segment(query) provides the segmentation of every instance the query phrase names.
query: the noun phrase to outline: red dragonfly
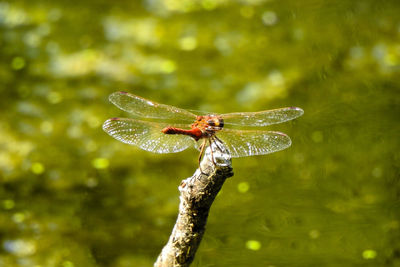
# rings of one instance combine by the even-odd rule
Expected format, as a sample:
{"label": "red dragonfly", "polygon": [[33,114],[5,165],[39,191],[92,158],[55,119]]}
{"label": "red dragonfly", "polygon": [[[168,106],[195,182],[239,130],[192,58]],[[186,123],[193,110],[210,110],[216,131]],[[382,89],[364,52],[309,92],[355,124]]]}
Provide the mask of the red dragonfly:
{"label": "red dragonfly", "polygon": [[171,153],[183,151],[189,147],[194,146],[201,151],[199,158],[200,160],[206,146],[217,140],[225,145],[229,152],[231,157],[240,157],[266,154],[282,150],[291,145],[291,140],[286,134],[274,131],[229,129],[229,127],[262,127],[295,119],[304,113],[301,108],[291,107],[255,112],[244,112],[221,114],[212,114],[201,116],[196,115],[186,110],[164,104],[160,104],[126,92],[115,92],[109,96],[109,100],[119,108],[133,115],[136,119],[126,118],[110,118],[103,125],[103,130],[116,139],[125,143],[136,146],[144,150],[156,153]]}

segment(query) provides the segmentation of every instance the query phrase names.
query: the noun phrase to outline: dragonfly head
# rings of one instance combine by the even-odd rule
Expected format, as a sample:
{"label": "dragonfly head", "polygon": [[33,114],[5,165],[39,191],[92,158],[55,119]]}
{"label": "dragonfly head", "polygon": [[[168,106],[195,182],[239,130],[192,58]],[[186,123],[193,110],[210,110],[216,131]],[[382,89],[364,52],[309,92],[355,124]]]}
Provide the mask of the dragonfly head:
{"label": "dragonfly head", "polygon": [[224,125],[224,121],[221,117],[214,115],[208,115],[210,116],[206,116],[206,121],[208,125],[214,128],[217,128],[222,129]]}
{"label": "dragonfly head", "polygon": [[206,128],[209,131],[215,133],[213,132],[218,131],[222,129],[224,125],[224,121],[221,117],[214,115],[208,115],[210,116],[205,116]]}
{"label": "dragonfly head", "polygon": [[224,124],[224,120],[220,117],[216,115],[208,115],[206,116],[198,116],[196,121],[192,124],[192,128],[197,128],[201,129],[201,131],[209,136],[213,135],[217,131],[221,130],[223,128]]}

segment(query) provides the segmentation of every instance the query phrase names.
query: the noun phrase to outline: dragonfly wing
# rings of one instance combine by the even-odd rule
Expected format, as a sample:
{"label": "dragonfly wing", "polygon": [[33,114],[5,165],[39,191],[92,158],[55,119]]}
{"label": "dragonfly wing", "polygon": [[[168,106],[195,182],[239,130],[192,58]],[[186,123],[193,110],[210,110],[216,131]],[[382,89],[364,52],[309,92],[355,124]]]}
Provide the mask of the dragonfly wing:
{"label": "dragonfly wing", "polygon": [[304,111],[300,108],[296,107],[288,107],[284,108],[263,111],[257,112],[245,112],[231,113],[219,115],[225,120],[225,124],[229,124],[245,126],[266,126],[280,123],[291,120],[303,115]]}
{"label": "dragonfly wing", "polygon": [[217,133],[217,137],[221,139],[224,143],[230,152],[232,157],[241,157],[257,155],[261,155],[271,153],[282,150],[287,148],[291,145],[291,141],[289,137],[285,134],[280,132],[270,131],[248,130],[240,130],[224,129]]}
{"label": "dragonfly wing", "polygon": [[[144,150],[156,153],[171,153],[183,151],[190,146],[194,145],[195,141],[190,136],[180,135],[168,135],[161,132],[162,128],[169,126],[168,124],[136,120],[135,119],[119,118],[113,118],[106,121],[103,125],[103,130],[116,139],[125,143],[136,146]],[[187,127],[187,125],[183,125],[183,127]],[[180,125],[173,125],[179,127]]]}
{"label": "dragonfly wing", "polygon": [[138,117],[145,118],[179,120],[195,121],[196,115],[188,111],[173,106],[162,104],[157,103],[143,98],[126,92],[113,92],[109,97],[110,102],[111,102],[119,108],[134,115]]}

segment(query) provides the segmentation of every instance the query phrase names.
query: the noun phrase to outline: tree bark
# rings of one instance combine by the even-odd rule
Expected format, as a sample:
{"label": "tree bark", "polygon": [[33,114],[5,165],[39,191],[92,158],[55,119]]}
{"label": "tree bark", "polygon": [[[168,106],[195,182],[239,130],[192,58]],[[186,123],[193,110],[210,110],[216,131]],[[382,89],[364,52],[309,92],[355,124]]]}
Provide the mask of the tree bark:
{"label": "tree bark", "polygon": [[207,148],[199,169],[197,169],[193,176],[182,181],[179,187],[180,195],[180,201],[178,217],[168,242],[163,248],[154,265],[156,267],[181,267],[188,266],[192,263],[203,236],[210,208],[216,196],[227,178],[233,176],[233,170],[231,164],[231,158],[229,152],[218,139],[212,142]]}

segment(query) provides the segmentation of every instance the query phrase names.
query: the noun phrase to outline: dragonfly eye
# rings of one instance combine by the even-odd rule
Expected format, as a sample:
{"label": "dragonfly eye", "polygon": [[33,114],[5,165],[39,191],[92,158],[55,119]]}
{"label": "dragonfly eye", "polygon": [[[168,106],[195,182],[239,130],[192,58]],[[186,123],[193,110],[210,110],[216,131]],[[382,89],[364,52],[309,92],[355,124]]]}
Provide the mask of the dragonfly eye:
{"label": "dragonfly eye", "polygon": [[221,128],[223,128],[224,124],[224,121],[221,117],[219,120],[219,125],[217,125]]}
{"label": "dragonfly eye", "polygon": [[216,125],[215,121],[211,119],[212,120],[208,120],[207,123],[209,126],[216,126]]}
{"label": "dragonfly eye", "polygon": [[207,122],[208,126],[212,127],[216,127],[221,128],[224,126],[224,120],[221,118],[214,117],[211,119],[207,120]]}

